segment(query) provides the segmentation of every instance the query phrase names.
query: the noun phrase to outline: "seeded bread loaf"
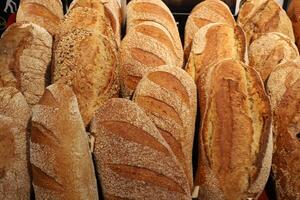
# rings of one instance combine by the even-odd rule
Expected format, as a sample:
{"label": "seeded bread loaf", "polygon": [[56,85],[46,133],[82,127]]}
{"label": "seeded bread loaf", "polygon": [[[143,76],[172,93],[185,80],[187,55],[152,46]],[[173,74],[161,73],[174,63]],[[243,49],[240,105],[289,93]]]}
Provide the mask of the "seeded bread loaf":
{"label": "seeded bread loaf", "polygon": [[88,138],[79,110],[76,97],[71,88],[68,87],[63,84],[53,84],[47,88],[38,105],[33,107],[30,148],[30,159],[32,171],[34,192],[36,200],[69,199],[94,200],[98,199],[97,184],[91,155],[89,149]]}
{"label": "seeded bread loaf", "polygon": [[272,155],[271,112],[270,102],[267,95],[264,90],[263,84],[259,76],[255,70],[238,61],[230,60],[224,60],[209,70],[207,74],[206,87],[200,87],[199,96],[205,96],[206,100],[199,104],[202,111],[202,119],[199,137],[200,144],[197,175],[196,180],[200,187],[199,194],[199,199],[212,199],[216,200],[223,199],[240,199],[257,198],[263,190],[268,178],[271,166]]}
{"label": "seeded bread loaf", "polygon": [[31,113],[30,109],[24,97],[16,88],[10,87],[2,87],[0,90],[0,157],[0,199],[11,200],[19,199],[30,200],[30,194],[31,182],[29,174],[29,161],[28,156],[29,152],[28,149],[29,145],[28,142],[27,125],[29,121]]}
{"label": "seeded bread loaf", "polygon": [[48,71],[50,66],[52,51],[52,36],[43,28],[35,24],[24,22],[20,22],[12,25],[4,32],[0,41],[0,87],[6,87],[10,86],[19,89],[25,97],[29,105],[33,105],[37,103],[42,95],[46,86],[50,83]]}
{"label": "seeded bread loaf", "polygon": [[224,23],[229,25],[233,27],[235,26],[235,21],[233,15],[232,15],[230,10],[226,4],[222,1],[218,0],[205,0],[194,7],[186,22],[184,40],[184,49],[185,59],[187,60],[189,56],[191,49],[193,40],[195,35],[198,31],[199,29],[208,24],[213,23]]}
{"label": "seeded bread loaf", "polygon": [[134,103],[125,99],[110,99],[103,107],[99,109],[92,123],[91,128],[92,133],[95,138],[95,145],[94,152],[98,175],[101,184],[105,199],[187,199],[191,199],[188,181],[184,172],[169,146],[160,134],[158,130],[144,112]]}

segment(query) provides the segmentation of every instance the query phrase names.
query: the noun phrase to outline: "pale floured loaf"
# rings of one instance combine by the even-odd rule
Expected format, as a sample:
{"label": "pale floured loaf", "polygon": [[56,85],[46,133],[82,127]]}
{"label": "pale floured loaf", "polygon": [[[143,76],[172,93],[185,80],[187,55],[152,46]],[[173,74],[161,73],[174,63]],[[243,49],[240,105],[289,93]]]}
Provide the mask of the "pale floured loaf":
{"label": "pale floured loaf", "polygon": [[30,109],[24,97],[16,88],[10,87],[2,87],[0,90],[0,157],[0,199],[11,200],[21,199],[28,200],[30,199],[31,180],[29,174],[29,161],[28,156],[29,152],[28,147],[29,147],[28,140],[27,127],[31,114]]}
{"label": "pale floured loaf", "polygon": [[247,44],[250,45],[254,39],[256,39],[259,34],[270,32],[279,32],[289,37],[293,43],[295,40],[292,24],[289,18],[286,13],[276,0],[246,0],[242,6],[239,12],[238,19],[238,24],[243,28],[246,33],[247,39]]}
{"label": "pale floured loaf", "polygon": [[186,22],[184,40],[184,49],[185,59],[187,60],[190,53],[193,40],[195,35],[200,28],[208,24],[213,23],[224,23],[229,25],[233,27],[235,26],[235,21],[233,16],[229,8],[223,1],[217,0],[205,0],[194,7]]}
{"label": "pale floured loaf", "polygon": [[188,62],[186,65],[186,70],[193,78],[196,82],[206,68],[208,68],[213,65],[224,59],[231,59],[239,60],[245,62],[247,61],[246,52],[246,42],[245,35],[242,29],[238,26],[234,27],[230,25],[226,24],[216,23],[211,23],[204,26],[195,34]]}
{"label": "pale floured loaf", "polygon": [[98,175],[101,184],[105,199],[160,199],[164,200],[173,199],[191,199],[190,190],[186,176],[180,164],[152,121],[147,116],[136,104],[131,101],[124,99],[111,99],[101,108],[97,112],[95,117],[92,122],[91,129],[92,133],[95,138],[95,145],[94,152]]}
{"label": "pale floured loaf", "polygon": [[37,200],[69,199],[92,200],[98,199],[97,184],[91,155],[89,150],[88,137],[79,110],[76,97],[71,88],[63,84],[53,84],[47,88],[39,103],[32,108],[32,122],[30,144],[30,158],[33,180],[34,193]]}
{"label": "pale floured loaf", "polygon": [[229,59],[223,61],[216,65],[208,71],[206,82],[207,86],[200,89],[199,96],[205,96],[206,100],[200,104],[200,110],[203,110],[201,118],[201,127],[199,135],[200,149],[196,182],[200,185],[199,195],[199,199],[224,200],[256,198],[261,194],[268,179],[271,167],[273,140],[272,142],[271,124],[272,116],[270,103],[262,82],[257,73],[253,68],[247,67],[241,62]]}
{"label": "pale floured loaf", "polygon": [[50,81],[48,76],[52,53],[52,36],[43,28],[35,24],[24,22],[20,22],[12,25],[4,32],[0,41],[0,87],[11,86],[17,88],[23,93],[29,105],[33,105],[37,103],[42,95],[46,86],[47,86]]}
{"label": "pale floured loaf", "polygon": [[288,12],[287,10],[288,15],[290,18],[292,22],[295,38],[298,49],[300,50],[300,1],[298,0],[292,0],[288,8]]}
{"label": "pale floured loaf", "polygon": [[249,65],[255,68],[259,73],[263,81],[266,81],[273,69],[275,69],[277,65],[289,60],[293,60],[299,56],[298,50],[295,44],[286,36],[280,33],[274,32],[263,34],[251,43],[249,49]]}

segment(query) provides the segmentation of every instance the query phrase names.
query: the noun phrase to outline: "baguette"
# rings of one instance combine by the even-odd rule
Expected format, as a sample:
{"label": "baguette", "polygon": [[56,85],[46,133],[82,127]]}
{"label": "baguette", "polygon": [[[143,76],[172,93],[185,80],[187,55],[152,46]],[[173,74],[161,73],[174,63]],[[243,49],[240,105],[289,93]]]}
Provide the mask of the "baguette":
{"label": "baguette", "polygon": [[195,35],[198,31],[199,29],[208,24],[213,23],[222,23],[227,24],[233,27],[234,27],[236,23],[235,22],[233,15],[232,15],[230,10],[227,5],[223,2],[219,0],[207,0],[200,3],[196,6],[194,8],[188,18],[186,22],[184,40],[184,49],[185,59],[187,60],[190,54],[191,49],[193,40]]}
{"label": "baguette", "polygon": [[195,34],[193,42],[191,51],[188,62],[186,66],[186,71],[191,75],[193,79],[197,82],[199,78],[205,69],[210,67],[222,60],[228,58],[239,60],[247,63],[246,50],[246,42],[245,35],[242,29],[238,26],[234,27],[230,25],[226,24],[215,23],[211,23],[205,26],[204,26]]}
{"label": "baguette", "polygon": [[264,90],[263,84],[256,71],[240,62],[229,59],[221,62],[216,65],[207,72],[206,87],[200,87],[199,96],[205,96],[206,100],[200,104],[200,110],[204,110],[202,116],[201,128],[199,136],[200,146],[200,153],[196,181],[200,185],[199,194],[199,199],[226,199],[230,200],[235,199],[239,199],[258,198],[263,190],[268,178],[271,166],[272,150],[271,117],[271,109],[268,97]]}
{"label": "baguette", "polygon": [[52,36],[43,28],[35,24],[24,22],[20,22],[12,25],[4,32],[0,41],[0,87],[6,87],[10,86],[18,89],[22,92],[30,106],[34,105],[38,102],[50,80],[49,79],[48,69],[50,66],[52,51]]}
{"label": "baguette", "polygon": [[267,80],[270,74],[275,67],[279,64],[284,62],[288,60],[292,60],[298,57],[299,53],[297,48],[295,44],[286,36],[280,33],[272,32],[273,33],[268,33],[260,35],[257,39],[253,41],[249,48],[249,65],[254,67],[258,72],[264,82]]}
{"label": "baguette", "polygon": [[26,200],[30,199],[31,182],[28,167],[29,163],[28,154],[28,144],[27,139],[28,135],[26,130],[31,114],[30,109],[23,95],[16,89],[12,87],[2,87],[0,90],[0,157],[1,162],[0,165],[0,199],[11,200],[19,199]]}
{"label": "baguette", "polygon": [[154,123],[174,153],[176,157],[180,162],[189,180],[190,188],[194,187],[193,186],[192,154],[195,126],[195,122],[197,107],[196,85],[190,76],[183,69],[164,66],[165,67],[160,67],[146,74],[138,85],[134,95],[133,100],[135,102],[141,107]]}
{"label": "baguette", "polygon": [[291,21],[292,21],[293,29],[298,50],[300,50],[300,1],[296,0],[292,0],[288,8],[288,12],[287,10],[288,16],[289,16]]}
{"label": "baguette", "polygon": [[98,110],[91,126],[91,130],[95,138],[95,147],[94,152],[99,179],[100,179],[105,199],[160,199],[164,200],[171,199],[191,199],[190,190],[187,179],[182,169],[180,164],[175,157],[170,148],[155,126],[142,110],[134,103],[125,99],[110,99],[102,108]]}
{"label": "baguette", "polygon": [[53,84],[47,88],[38,105],[33,106],[32,129],[30,145],[30,159],[32,170],[34,192],[36,200],[59,199],[74,199],[91,200],[98,199],[97,184],[91,155],[89,151],[88,137],[78,108],[76,97],[70,88],[62,84]]}
{"label": "baguette", "polygon": [[63,12],[63,6],[61,1],[59,0],[21,0],[20,3],[17,14],[16,19],[17,22],[25,22],[23,21],[31,22],[40,26],[44,28],[48,31],[53,35],[54,35],[60,22],[64,15]]}
{"label": "baguette", "polygon": [[237,23],[243,28],[246,33],[248,46],[257,38],[259,34],[270,32],[278,32],[283,34],[290,38],[292,42],[295,42],[295,38],[293,32],[292,24],[289,18],[286,13],[279,4],[276,0],[246,0],[242,6],[239,12]]}

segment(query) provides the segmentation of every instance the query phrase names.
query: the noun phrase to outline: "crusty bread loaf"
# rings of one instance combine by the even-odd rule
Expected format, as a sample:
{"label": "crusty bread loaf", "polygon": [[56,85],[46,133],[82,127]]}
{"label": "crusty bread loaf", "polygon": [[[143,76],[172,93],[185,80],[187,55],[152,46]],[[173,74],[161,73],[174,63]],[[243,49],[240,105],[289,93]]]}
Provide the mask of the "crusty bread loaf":
{"label": "crusty bread loaf", "polygon": [[267,84],[267,89],[268,93],[270,96],[272,108],[273,110],[277,107],[283,96],[287,91],[288,87],[289,88],[297,82],[300,78],[300,59],[298,56],[298,58],[294,60],[288,61],[277,66],[272,72],[269,77]]}
{"label": "crusty bread loaf", "polygon": [[122,41],[121,45],[120,54],[120,60],[121,64],[120,69],[121,84],[122,94],[125,97],[132,95],[139,81],[145,73],[154,68],[159,66],[166,65],[173,67],[182,67],[183,58],[178,56],[178,52],[174,44],[170,35],[166,29],[158,23],[145,21],[135,26],[125,37]]}
{"label": "crusty bread loaf", "polygon": [[298,47],[299,51],[300,49],[300,1],[298,0],[292,0],[290,4],[287,12],[292,22],[294,32],[296,43]]}
{"label": "crusty bread loaf", "polygon": [[187,60],[189,56],[191,49],[192,43],[195,35],[201,27],[202,27],[210,23],[224,23],[232,26],[233,28],[235,25],[235,21],[233,15],[232,15],[230,10],[226,4],[222,1],[218,0],[205,0],[197,5],[192,11],[187,20],[185,28],[184,43],[184,51],[185,59]]}
{"label": "crusty bread loaf", "polygon": [[30,192],[31,184],[28,167],[29,163],[28,154],[29,154],[28,147],[28,135],[26,129],[30,119],[31,111],[24,97],[16,88],[10,87],[2,87],[0,90],[0,157],[0,199],[11,200],[21,199],[28,200],[30,199]]}
{"label": "crusty bread loaf", "polygon": [[45,29],[37,25],[30,23],[20,22],[12,25],[4,32],[0,41],[0,87],[10,86],[15,87],[21,91],[25,97],[29,105],[33,105],[37,103],[42,95],[46,86],[49,82],[48,73],[48,69],[50,66],[52,51],[52,37]]}
{"label": "crusty bread loaf", "polygon": [[195,127],[195,122],[197,107],[196,108],[197,102],[196,86],[192,78],[183,70],[179,68],[164,66],[153,70],[145,75],[144,76],[138,85],[132,101],[136,102],[141,107],[154,123],[182,165],[189,180],[190,187],[193,187],[192,153]]}
{"label": "crusty bread loaf", "polygon": [[268,97],[264,90],[263,84],[257,73],[253,68],[247,67],[241,62],[228,59],[221,62],[208,70],[206,82],[206,87],[199,87],[205,90],[200,90],[199,96],[205,96],[206,100],[200,104],[200,109],[203,110],[201,126],[199,137],[200,144],[197,175],[196,180],[200,187],[199,194],[199,199],[205,199],[224,200],[257,198],[263,190],[268,178],[271,166],[272,150],[271,117],[271,109]]}
{"label": "crusty bread loaf", "polygon": [[192,77],[196,82],[200,76],[205,69],[210,67],[222,60],[228,58],[239,60],[247,63],[246,50],[246,42],[245,35],[242,29],[238,26],[234,27],[230,25],[226,24],[216,23],[211,23],[204,26],[195,34],[193,42],[191,51],[188,62],[186,66],[186,70]]}
{"label": "crusty bread loaf", "polygon": [[[110,36],[112,35],[112,30],[104,26],[107,23],[100,21],[106,18],[98,18],[97,11],[89,8],[74,8],[66,19],[61,25],[59,33],[55,40],[54,50],[53,73],[53,83],[61,79],[67,84],[72,87],[77,97],[79,104],[79,106],[85,125],[89,123],[95,111],[108,99],[115,96],[118,96],[119,86],[117,74],[118,72],[119,57],[116,51],[116,45],[114,41]],[[80,17],[83,13],[90,15],[95,12],[94,18],[86,19],[81,19]]]}
{"label": "crusty bread loaf", "polygon": [[61,1],[59,0],[21,0],[19,8],[17,14],[16,21],[19,22],[25,21],[34,23],[44,28],[48,31],[53,35],[54,35],[62,18],[63,18],[63,6]]}
{"label": "crusty bread loaf", "polygon": [[266,81],[273,69],[279,64],[284,62],[288,60],[292,60],[299,56],[298,50],[295,44],[286,36],[280,33],[274,32],[263,34],[257,37],[257,39],[253,41],[249,48],[249,65],[254,67],[260,75],[263,81]]}
{"label": "crusty bread loaf", "polygon": [[47,88],[38,105],[34,105],[33,110],[30,146],[30,159],[32,170],[34,192],[36,200],[69,199],[91,200],[98,199],[97,184],[91,155],[89,149],[88,138],[79,110],[76,97],[71,88],[59,83],[51,85]]}
{"label": "crusty bread loaf", "polygon": [[95,145],[94,152],[99,180],[100,179],[105,199],[167,199],[191,199],[188,181],[181,166],[168,145],[155,126],[143,111],[134,103],[125,99],[111,99],[101,108],[97,112],[95,117],[92,122],[91,129],[92,133],[95,138]]}
{"label": "crusty bread loaf", "polygon": [[243,28],[246,33],[247,39],[247,44],[250,45],[253,40],[257,38],[259,34],[270,32],[279,32],[289,37],[293,43],[295,39],[293,32],[292,24],[289,18],[286,13],[278,3],[276,0],[246,0],[242,6],[239,12],[238,20],[238,24]]}

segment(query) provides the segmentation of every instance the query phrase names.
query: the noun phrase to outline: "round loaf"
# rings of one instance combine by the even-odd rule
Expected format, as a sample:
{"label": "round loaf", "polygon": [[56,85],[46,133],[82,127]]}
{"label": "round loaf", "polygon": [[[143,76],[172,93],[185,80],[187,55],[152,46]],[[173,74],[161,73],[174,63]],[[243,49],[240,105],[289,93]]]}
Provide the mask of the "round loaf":
{"label": "round loaf", "polygon": [[298,47],[299,50],[300,48],[300,1],[296,0],[292,0],[290,4],[287,12],[292,22],[294,32],[296,43]]}

